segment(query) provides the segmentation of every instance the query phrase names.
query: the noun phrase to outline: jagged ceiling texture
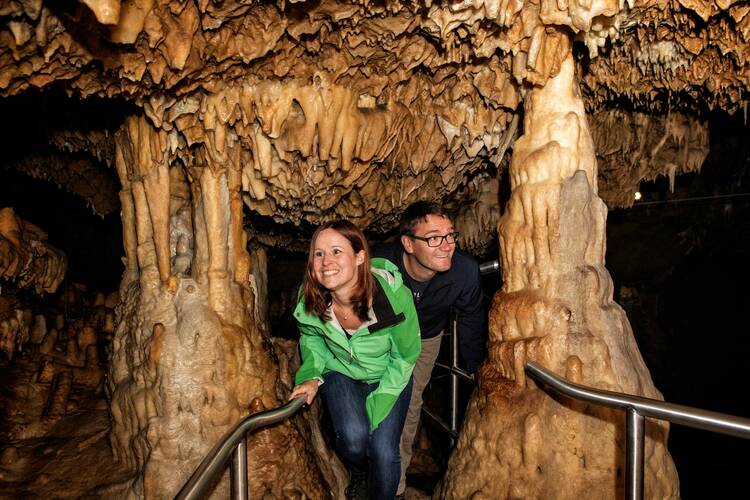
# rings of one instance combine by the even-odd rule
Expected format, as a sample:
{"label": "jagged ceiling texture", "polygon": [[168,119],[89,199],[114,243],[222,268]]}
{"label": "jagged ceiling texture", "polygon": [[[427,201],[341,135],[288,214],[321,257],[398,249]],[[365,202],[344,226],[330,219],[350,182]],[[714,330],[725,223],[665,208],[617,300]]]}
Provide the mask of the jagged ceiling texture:
{"label": "jagged ceiling texture", "polygon": [[[0,95],[11,95],[58,82],[72,94],[124,97],[137,103],[165,136],[164,149],[187,165],[233,165],[242,169],[243,199],[252,210],[280,221],[313,222],[341,214],[375,227],[391,225],[401,206],[422,197],[438,198],[463,188],[465,176],[499,162],[517,132],[512,124],[525,91],[555,75],[573,39],[588,49],[578,55],[587,108],[592,112],[621,98],[662,112],[673,106],[694,110],[704,103],[734,111],[747,103],[741,92],[749,83],[750,19],[748,2],[655,1],[626,3],[613,0],[524,2],[517,0],[441,3],[423,2],[301,2],[255,3],[192,1],[86,1],[80,4],[50,4],[29,0],[7,2],[0,12],[8,21],[0,34]],[[632,161],[607,179],[624,179],[608,201],[627,206],[634,182]],[[679,155],[659,164],[661,174],[694,170],[695,155]]]}

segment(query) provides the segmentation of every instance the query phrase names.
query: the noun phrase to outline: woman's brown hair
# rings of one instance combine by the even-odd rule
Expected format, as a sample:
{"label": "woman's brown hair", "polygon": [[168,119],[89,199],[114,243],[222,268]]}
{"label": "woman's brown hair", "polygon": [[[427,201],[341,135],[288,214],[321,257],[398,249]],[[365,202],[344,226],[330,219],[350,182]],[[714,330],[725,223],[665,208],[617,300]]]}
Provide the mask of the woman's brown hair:
{"label": "woman's brown hair", "polygon": [[317,238],[321,232],[327,229],[332,229],[346,238],[351,245],[355,255],[363,250],[365,257],[363,263],[357,268],[357,284],[350,299],[353,310],[359,319],[363,321],[368,321],[368,314],[374,291],[375,284],[370,269],[370,259],[368,246],[365,236],[359,228],[347,220],[337,220],[323,224],[317,228],[311,239],[308,256],[308,261],[303,283],[303,290],[305,310],[324,321],[329,321],[328,308],[331,303],[331,293],[317,281],[313,273],[314,247]]}

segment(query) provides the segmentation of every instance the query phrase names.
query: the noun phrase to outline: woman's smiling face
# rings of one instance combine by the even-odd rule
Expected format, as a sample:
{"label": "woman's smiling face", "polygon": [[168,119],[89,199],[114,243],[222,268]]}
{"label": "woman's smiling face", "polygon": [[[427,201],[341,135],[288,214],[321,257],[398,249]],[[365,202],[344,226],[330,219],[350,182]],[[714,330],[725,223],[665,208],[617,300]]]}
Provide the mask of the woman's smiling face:
{"label": "woman's smiling face", "polygon": [[352,246],[348,239],[335,230],[328,228],[319,233],[313,246],[313,271],[315,279],[324,287],[332,292],[342,292],[350,290],[357,284],[357,266],[363,263],[365,258],[365,252],[361,251],[355,254]]}

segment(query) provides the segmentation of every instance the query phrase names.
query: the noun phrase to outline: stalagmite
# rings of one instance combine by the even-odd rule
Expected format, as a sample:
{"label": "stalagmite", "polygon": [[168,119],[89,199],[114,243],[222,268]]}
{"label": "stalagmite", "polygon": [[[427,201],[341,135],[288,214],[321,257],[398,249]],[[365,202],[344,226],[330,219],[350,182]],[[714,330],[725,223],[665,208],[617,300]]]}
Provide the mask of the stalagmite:
{"label": "stalagmite", "polygon": [[[123,232],[137,237],[137,267],[129,264],[120,292],[123,309],[117,320],[109,380],[113,420],[112,444],[117,458],[139,473],[134,488],[140,494],[157,497],[174,495],[208,450],[246,411],[251,400],[258,398],[267,408],[280,403],[274,377],[259,376],[275,372],[270,348],[253,322],[252,297],[249,280],[240,274],[250,271],[242,228],[231,226],[239,223],[238,202],[231,203],[230,189],[238,195],[239,177],[214,164],[217,152],[227,151],[226,143],[212,143],[210,153],[199,149],[186,174],[169,174],[169,169],[183,168],[162,144],[163,134],[142,117],[131,117],[118,136],[118,172],[123,182],[122,199],[132,199],[133,213],[123,218]],[[251,451],[251,484],[258,491],[276,491],[279,483],[310,497],[321,497],[323,480],[314,468],[297,477],[293,463],[310,463],[309,454],[293,425],[287,424],[283,429],[269,430],[262,444]],[[285,446],[295,453],[270,459],[263,450]],[[180,273],[171,274],[172,264],[188,257],[194,251],[190,265],[183,264]],[[189,194],[184,188],[184,178],[194,179]],[[174,286],[156,286],[167,276]],[[160,152],[157,165],[151,165],[153,151]],[[179,201],[170,206],[170,190]],[[167,249],[166,257],[160,255],[156,248]],[[192,215],[184,218],[188,206]],[[187,206],[185,197],[193,198]],[[218,491],[226,490],[223,482]],[[164,265],[170,274],[162,272]]]}
{"label": "stalagmite", "polygon": [[46,319],[44,315],[38,314],[34,316],[34,320],[31,329],[31,334],[30,341],[36,344],[40,344],[46,336],[47,332]]}
{"label": "stalagmite", "polygon": [[[623,310],[612,301],[612,283],[604,264],[606,209],[591,181],[597,174],[593,144],[575,78],[573,61],[569,56],[563,64],[560,73],[541,88],[532,89],[525,103],[524,134],[516,143],[510,168],[512,192],[508,207],[499,224],[504,285],[494,298],[490,318],[489,358],[480,371],[478,389],[472,396],[463,430],[438,495],[444,498],[617,498],[623,494],[623,437],[625,420],[623,413],[556,399],[540,389],[524,373],[524,363],[532,360],[579,384],[661,399],[641,358]],[[650,498],[677,498],[679,494],[676,471],[666,448],[667,425],[649,421],[646,442],[645,497]]]}

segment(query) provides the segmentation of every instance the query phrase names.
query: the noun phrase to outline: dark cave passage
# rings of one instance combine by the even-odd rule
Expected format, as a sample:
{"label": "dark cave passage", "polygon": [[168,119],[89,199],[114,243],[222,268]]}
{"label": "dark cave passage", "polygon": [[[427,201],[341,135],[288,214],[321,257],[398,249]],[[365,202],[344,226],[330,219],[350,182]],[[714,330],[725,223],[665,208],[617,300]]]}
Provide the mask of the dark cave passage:
{"label": "dark cave passage", "polygon": [[38,226],[48,234],[48,242],[66,253],[69,265],[65,280],[84,284],[91,289],[107,293],[117,290],[124,267],[121,259],[123,254],[122,239],[122,228],[119,210],[103,216],[95,215],[80,196],[63,190],[51,182],[35,179],[14,170],[0,171],[0,205],[12,207],[18,216]]}
{"label": "dark cave passage", "polygon": [[[657,387],[669,402],[750,418],[750,402],[746,396],[746,366],[750,353],[750,340],[745,313],[750,302],[750,147],[746,140],[750,135],[750,128],[741,115],[730,117],[716,113],[711,120],[711,151],[700,173],[677,177],[675,192],[670,194],[667,179],[642,184],[643,202],[630,209],[610,212],[608,223],[607,265],[615,282],[616,300],[625,308],[642,354]],[[670,430],[669,447],[678,470],[683,498],[732,498],[745,488],[746,456],[749,448],[746,440],[672,424]]]}

